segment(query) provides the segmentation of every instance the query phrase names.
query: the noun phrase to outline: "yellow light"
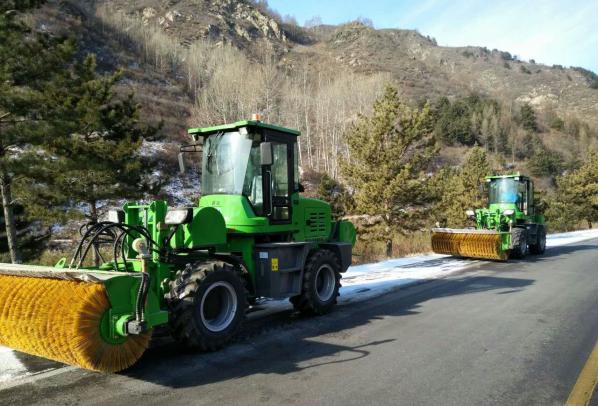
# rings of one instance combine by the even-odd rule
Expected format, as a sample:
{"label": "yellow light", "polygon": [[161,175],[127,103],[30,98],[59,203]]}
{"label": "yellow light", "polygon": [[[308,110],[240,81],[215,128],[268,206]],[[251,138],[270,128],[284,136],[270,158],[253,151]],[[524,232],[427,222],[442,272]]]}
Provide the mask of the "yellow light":
{"label": "yellow light", "polygon": [[259,113],[256,113],[252,114],[252,121],[261,121],[261,115]]}

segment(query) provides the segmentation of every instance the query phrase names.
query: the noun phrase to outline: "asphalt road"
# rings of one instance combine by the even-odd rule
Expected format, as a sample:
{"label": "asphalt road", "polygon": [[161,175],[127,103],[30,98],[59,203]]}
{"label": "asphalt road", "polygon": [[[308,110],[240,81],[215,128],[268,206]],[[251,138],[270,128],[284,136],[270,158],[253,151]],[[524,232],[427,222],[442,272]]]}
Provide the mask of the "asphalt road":
{"label": "asphalt road", "polygon": [[598,338],[598,239],[550,249],[545,256],[511,263],[479,263],[453,277],[399,290],[371,300],[342,306],[330,315],[309,319],[284,312],[250,321],[239,341],[222,351],[209,354],[183,353],[170,341],[151,349],[137,366],[122,375],[102,375],[71,368],[0,392],[0,404],[221,404],[384,405],[559,405],[565,402]]}

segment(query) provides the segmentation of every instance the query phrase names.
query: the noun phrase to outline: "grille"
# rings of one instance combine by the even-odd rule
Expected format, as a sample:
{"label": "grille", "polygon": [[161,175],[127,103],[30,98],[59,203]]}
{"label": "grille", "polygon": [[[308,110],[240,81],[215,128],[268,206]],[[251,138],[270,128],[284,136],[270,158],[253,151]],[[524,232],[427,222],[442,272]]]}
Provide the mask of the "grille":
{"label": "grille", "polygon": [[306,234],[306,238],[327,238],[327,221],[325,213],[314,210],[306,210],[306,227],[307,225]]}

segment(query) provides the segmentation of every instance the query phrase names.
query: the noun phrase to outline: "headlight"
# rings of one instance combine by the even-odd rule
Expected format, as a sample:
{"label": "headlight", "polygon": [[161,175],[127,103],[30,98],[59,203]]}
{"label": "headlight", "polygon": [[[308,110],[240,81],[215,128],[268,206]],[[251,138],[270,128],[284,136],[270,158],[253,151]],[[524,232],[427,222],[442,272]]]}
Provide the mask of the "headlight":
{"label": "headlight", "polygon": [[108,213],[108,221],[115,223],[123,223],[125,218],[125,214],[123,210],[110,210]]}
{"label": "headlight", "polygon": [[465,211],[467,212],[465,212],[468,217],[475,217],[475,212],[473,210],[469,209],[467,210]]}
{"label": "headlight", "polygon": [[191,222],[193,216],[193,212],[192,208],[184,208],[180,209],[176,209],[168,210],[165,217],[165,223],[168,225],[176,225],[185,224]]}
{"label": "headlight", "polygon": [[503,211],[503,215],[508,216],[510,216],[514,214],[515,212],[515,210],[513,209],[507,209]]}

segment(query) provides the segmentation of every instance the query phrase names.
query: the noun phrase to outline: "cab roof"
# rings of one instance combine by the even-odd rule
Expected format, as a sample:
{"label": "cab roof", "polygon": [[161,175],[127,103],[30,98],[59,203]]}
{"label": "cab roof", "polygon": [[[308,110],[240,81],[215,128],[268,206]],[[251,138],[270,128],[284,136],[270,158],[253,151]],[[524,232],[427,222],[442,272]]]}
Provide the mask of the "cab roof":
{"label": "cab roof", "polygon": [[296,130],[274,125],[261,122],[257,120],[245,120],[241,121],[238,121],[231,124],[226,124],[217,126],[201,128],[192,128],[188,130],[188,133],[194,135],[206,136],[214,133],[226,131],[234,131],[244,127],[268,129],[285,133],[292,135],[299,136],[300,132]]}
{"label": "cab roof", "polygon": [[503,175],[487,176],[484,178],[488,181],[496,179],[511,178],[529,179],[529,177],[524,175],[522,175],[518,172],[514,174]]}

